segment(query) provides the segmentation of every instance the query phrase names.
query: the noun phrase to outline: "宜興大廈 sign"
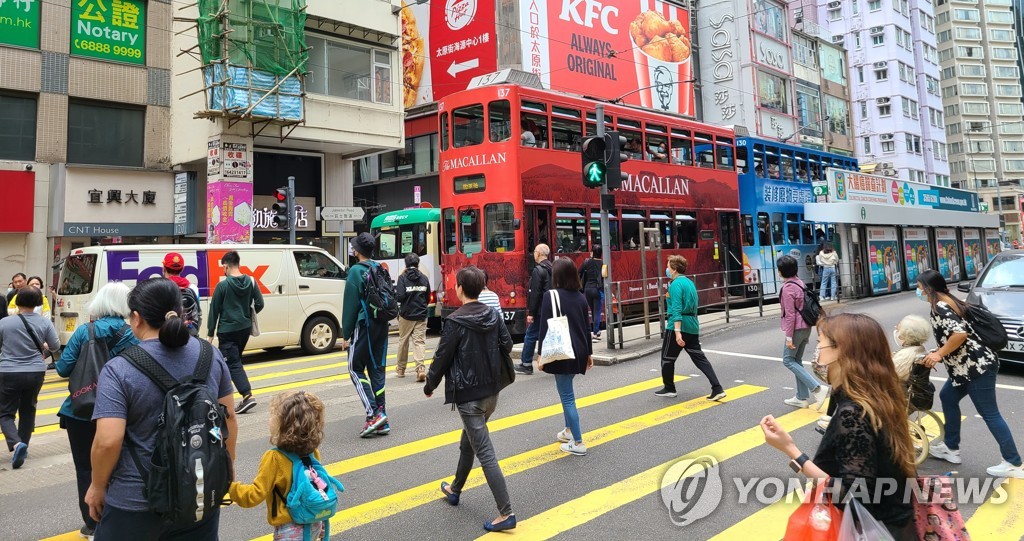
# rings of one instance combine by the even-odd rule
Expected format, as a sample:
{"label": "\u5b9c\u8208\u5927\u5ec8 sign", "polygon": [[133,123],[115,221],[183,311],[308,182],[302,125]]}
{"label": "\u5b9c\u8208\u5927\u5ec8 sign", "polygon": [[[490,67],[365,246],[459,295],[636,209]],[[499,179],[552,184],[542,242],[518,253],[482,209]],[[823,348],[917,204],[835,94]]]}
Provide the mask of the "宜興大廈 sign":
{"label": "\u5b9c\u8208\u5927\u5ec8 sign", "polygon": [[71,38],[70,51],[72,55],[137,64],[145,64],[145,40],[146,4],[141,0],[72,0],[71,13]]}

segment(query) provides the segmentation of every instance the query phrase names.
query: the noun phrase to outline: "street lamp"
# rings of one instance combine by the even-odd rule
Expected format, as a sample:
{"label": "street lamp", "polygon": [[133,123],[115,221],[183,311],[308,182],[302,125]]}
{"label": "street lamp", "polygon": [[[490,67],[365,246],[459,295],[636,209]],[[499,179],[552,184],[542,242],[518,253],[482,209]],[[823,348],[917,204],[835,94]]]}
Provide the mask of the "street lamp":
{"label": "street lamp", "polygon": [[392,14],[398,14],[402,10],[415,5],[419,5],[427,3],[430,0],[414,0],[411,2],[404,6],[398,5],[392,5]]}
{"label": "street lamp", "polygon": [[793,133],[785,137],[780,138],[780,142],[785,143],[791,139],[805,130],[809,128],[818,126],[827,121],[831,118],[827,115],[818,121],[812,124],[807,125],[802,127]]}

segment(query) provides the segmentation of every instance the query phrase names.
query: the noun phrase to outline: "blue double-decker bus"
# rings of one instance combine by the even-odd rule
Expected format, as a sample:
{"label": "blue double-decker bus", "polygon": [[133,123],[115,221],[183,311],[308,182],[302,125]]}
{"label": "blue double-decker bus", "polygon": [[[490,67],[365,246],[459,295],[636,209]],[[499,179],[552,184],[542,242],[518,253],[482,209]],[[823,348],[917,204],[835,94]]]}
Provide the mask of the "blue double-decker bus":
{"label": "blue double-decker bus", "polygon": [[[739,175],[740,212],[743,235],[743,260],[744,278],[748,295],[757,295],[759,282],[765,295],[774,295],[781,280],[775,270],[775,260],[783,254],[791,255],[801,262],[799,275],[807,284],[813,284],[815,279],[814,253],[821,243],[834,240],[835,224],[809,221],[804,218],[804,203],[815,201],[812,188],[815,183],[825,183],[825,172],[828,167],[854,171],[858,170],[857,162],[854,158],[751,137],[737,139],[736,159]],[[840,249],[838,242],[834,242],[836,249]]]}

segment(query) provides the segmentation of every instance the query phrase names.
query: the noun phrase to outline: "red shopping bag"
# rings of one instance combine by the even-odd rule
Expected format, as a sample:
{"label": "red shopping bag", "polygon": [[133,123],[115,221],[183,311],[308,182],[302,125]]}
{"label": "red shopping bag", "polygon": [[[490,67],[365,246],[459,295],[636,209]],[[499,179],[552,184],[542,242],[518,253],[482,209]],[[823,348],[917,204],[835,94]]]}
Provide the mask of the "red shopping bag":
{"label": "red shopping bag", "polygon": [[831,498],[826,489],[830,481],[825,481],[816,485],[796,511],[790,516],[783,541],[835,541],[839,539],[840,526],[842,519],[842,512],[832,504]]}

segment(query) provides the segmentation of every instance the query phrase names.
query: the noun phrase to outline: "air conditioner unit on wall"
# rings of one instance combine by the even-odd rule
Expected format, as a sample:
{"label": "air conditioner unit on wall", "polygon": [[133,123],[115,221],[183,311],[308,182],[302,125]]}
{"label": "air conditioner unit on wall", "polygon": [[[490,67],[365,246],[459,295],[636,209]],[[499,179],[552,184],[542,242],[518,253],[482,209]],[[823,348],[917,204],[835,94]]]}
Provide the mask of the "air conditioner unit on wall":
{"label": "air conditioner unit on wall", "polygon": [[832,9],[841,7],[841,2],[839,1],[833,1],[828,3],[827,8]]}
{"label": "air conditioner unit on wall", "polygon": [[880,173],[884,176],[893,177],[898,176],[898,172],[894,169],[883,169]]}
{"label": "air conditioner unit on wall", "polygon": [[883,61],[878,61],[880,62],[876,62],[872,65],[876,68],[886,68],[887,66],[887,62]]}
{"label": "air conditioner unit on wall", "polygon": [[879,164],[879,168],[883,170],[892,170],[894,165],[890,162],[884,162],[886,163],[881,163]]}

